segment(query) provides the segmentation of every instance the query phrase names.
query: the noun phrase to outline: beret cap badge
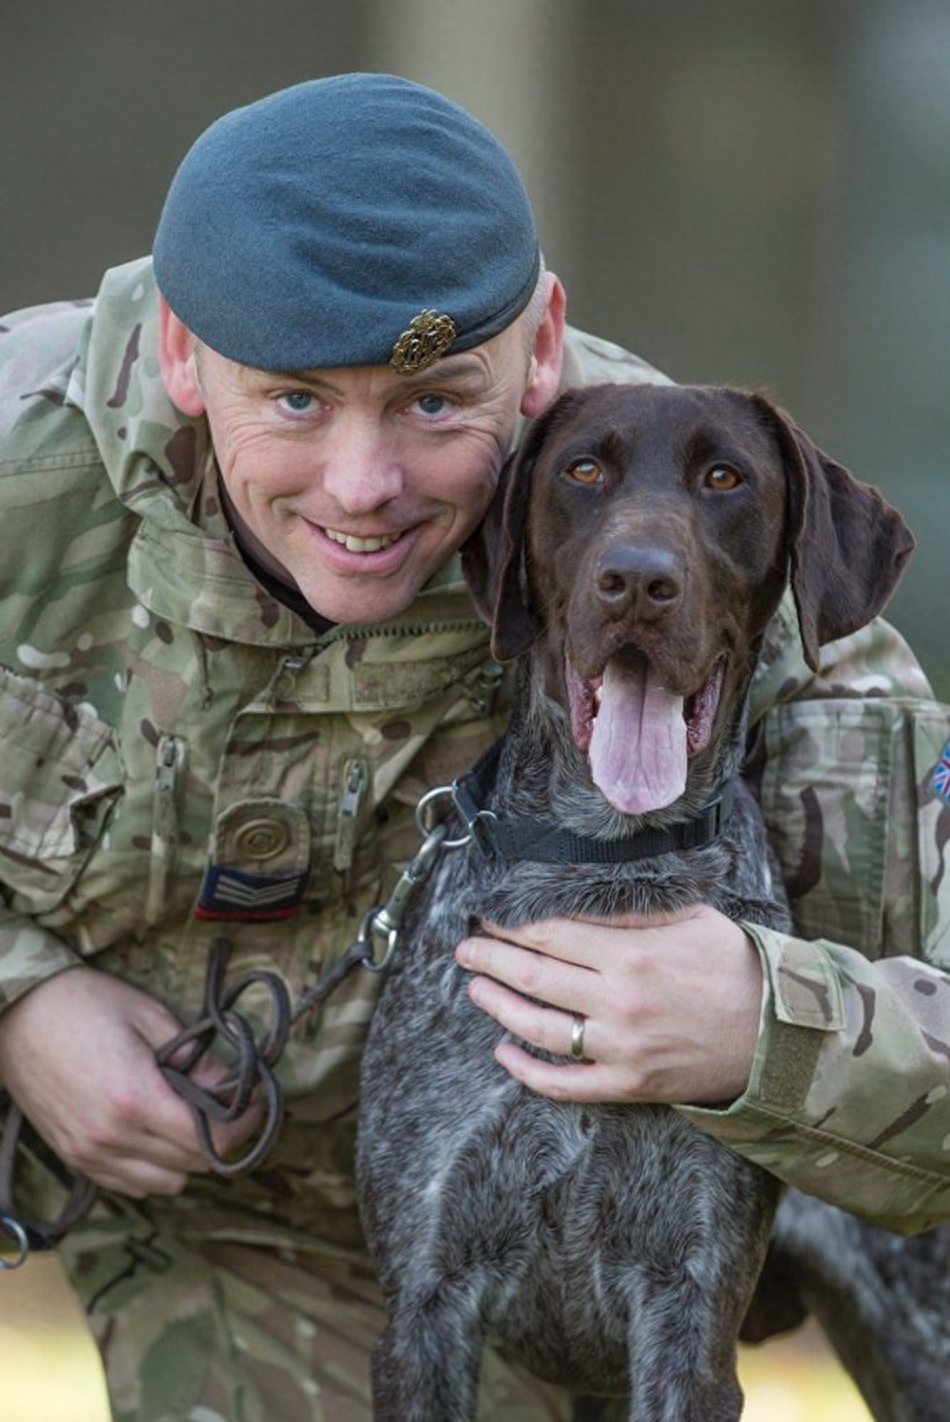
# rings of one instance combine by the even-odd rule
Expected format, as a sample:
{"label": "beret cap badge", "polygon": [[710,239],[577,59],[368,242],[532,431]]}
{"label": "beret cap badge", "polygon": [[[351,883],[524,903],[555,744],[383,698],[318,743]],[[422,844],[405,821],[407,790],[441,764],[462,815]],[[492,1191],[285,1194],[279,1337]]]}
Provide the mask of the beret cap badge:
{"label": "beret cap badge", "polygon": [[390,363],[395,370],[402,374],[410,374],[427,369],[442,357],[455,339],[456,327],[451,317],[433,310],[424,310],[411,321],[408,329],[401,334],[393,346]]}

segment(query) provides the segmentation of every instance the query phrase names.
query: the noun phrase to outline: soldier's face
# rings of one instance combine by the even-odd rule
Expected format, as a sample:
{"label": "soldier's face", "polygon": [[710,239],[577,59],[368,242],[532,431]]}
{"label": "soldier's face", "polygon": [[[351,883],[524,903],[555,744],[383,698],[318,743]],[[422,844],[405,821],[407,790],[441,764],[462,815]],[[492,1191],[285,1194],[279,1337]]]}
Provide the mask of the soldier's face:
{"label": "soldier's face", "polygon": [[315,610],[332,621],[381,621],[402,611],[482,518],[515,432],[519,411],[536,415],[555,395],[560,354],[550,352],[550,332],[531,348],[519,322],[484,345],[446,358],[420,374],[403,375],[386,366],[276,374],[241,366],[204,347],[197,347],[194,369],[196,398],[189,413],[206,412],[232,518],[244,544],[273,574],[295,585]]}

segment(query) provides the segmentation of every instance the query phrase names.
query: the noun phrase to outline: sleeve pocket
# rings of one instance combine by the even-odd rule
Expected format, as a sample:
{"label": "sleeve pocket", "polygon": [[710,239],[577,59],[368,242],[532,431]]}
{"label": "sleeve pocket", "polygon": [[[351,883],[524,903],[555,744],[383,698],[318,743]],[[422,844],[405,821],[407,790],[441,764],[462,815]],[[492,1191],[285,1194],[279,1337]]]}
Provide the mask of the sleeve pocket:
{"label": "sleeve pocket", "polygon": [[841,699],[779,706],[769,714],[766,723],[767,764],[762,784],[762,807],[771,843],[781,866],[797,931],[804,938],[824,938],[856,948],[875,959],[883,950],[887,853],[896,709],[883,701]]}
{"label": "sleeve pocket", "polygon": [[7,888],[11,907],[26,913],[40,913],[55,907],[69,890],[104,829],[111,810],[122,789],[122,770],[112,730],[88,709],[64,701],[33,682],[0,667],[0,877]]}

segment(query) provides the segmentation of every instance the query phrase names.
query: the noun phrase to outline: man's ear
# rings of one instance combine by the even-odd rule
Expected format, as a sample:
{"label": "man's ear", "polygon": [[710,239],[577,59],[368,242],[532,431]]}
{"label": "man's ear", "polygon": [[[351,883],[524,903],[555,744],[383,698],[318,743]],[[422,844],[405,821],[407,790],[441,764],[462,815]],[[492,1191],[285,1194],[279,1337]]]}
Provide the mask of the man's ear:
{"label": "man's ear", "polygon": [[205,413],[205,403],[198,380],[196,353],[197,340],[193,334],[171,310],[164,298],[160,297],[160,364],[164,383],[168,396],[180,411],[188,416],[199,417]]}
{"label": "man's ear", "polygon": [[562,284],[553,273],[546,273],[544,278],[547,288],[545,307],[535,335],[526,388],[521,401],[521,413],[532,418],[540,414],[551,405],[558,393],[562,368],[565,325],[566,296]]}

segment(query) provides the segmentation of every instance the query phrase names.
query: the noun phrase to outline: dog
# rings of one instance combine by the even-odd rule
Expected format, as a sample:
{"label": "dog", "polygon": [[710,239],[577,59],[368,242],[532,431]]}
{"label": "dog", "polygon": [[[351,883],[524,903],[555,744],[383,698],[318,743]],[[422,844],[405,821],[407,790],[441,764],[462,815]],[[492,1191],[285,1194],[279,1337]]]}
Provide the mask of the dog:
{"label": "dog", "polygon": [[467,842],[444,853],[405,921],[364,1054],[357,1163],[361,1212],[387,1304],[388,1325],[373,1358],[374,1414],[379,1422],[465,1422],[475,1416],[480,1358],[486,1340],[576,1396],[575,1417],[627,1414],[641,1422],[733,1422],[742,1412],[735,1343],[766,1256],[778,1193],[778,1182],[664,1106],[561,1104],[524,1090],[492,1058],[502,1029],[470,1002],[452,950],[484,918],[504,927],[552,916],[589,917],[670,911],[705,901],[732,917],[787,929],[790,921],[757,809],[741,779],[747,695],[766,626],[790,582],[807,662],[815,669],[820,645],[856,629],[881,611],[914,542],[896,511],[827,457],[763,396],[724,388],[609,385],[567,392],[535,424],[504,470],[483,527],[462,551],[466,576],[500,662],[519,659],[509,729],[486,763],[462,781],[447,835]]}

